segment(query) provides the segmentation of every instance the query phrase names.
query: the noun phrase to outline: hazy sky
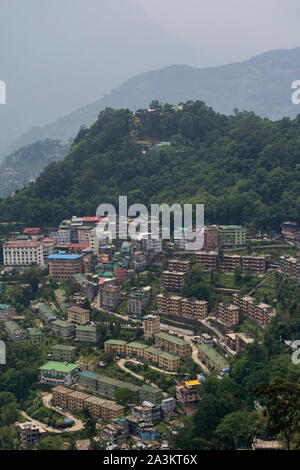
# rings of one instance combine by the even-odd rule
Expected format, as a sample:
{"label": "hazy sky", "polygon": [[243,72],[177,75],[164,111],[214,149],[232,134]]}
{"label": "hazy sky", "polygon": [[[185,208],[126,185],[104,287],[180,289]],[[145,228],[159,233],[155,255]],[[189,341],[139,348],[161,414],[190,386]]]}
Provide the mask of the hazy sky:
{"label": "hazy sky", "polygon": [[300,0],[132,0],[154,20],[166,30],[195,48],[195,65],[201,66],[214,65],[246,59],[259,53],[273,49],[290,48],[300,46]]}
{"label": "hazy sky", "polygon": [[59,118],[85,104],[96,100],[130,77],[142,72],[159,68],[172,64],[186,64],[201,67],[242,60],[267,50],[300,46],[300,0],[0,0],[0,80],[5,80],[7,87],[7,105],[0,105],[0,153],[5,140],[10,141],[34,125],[43,125]]}

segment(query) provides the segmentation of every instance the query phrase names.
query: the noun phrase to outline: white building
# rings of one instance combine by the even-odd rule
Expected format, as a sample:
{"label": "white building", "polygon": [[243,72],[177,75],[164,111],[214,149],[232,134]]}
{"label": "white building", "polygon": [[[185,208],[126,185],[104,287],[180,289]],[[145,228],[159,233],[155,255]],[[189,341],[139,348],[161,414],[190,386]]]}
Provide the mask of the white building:
{"label": "white building", "polygon": [[18,267],[29,266],[33,264],[36,264],[42,267],[46,266],[45,265],[44,256],[44,250],[42,242],[32,242],[24,241],[20,242],[14,241],[9,241],[4,244],[3,249],[4,266],[9,267]]}

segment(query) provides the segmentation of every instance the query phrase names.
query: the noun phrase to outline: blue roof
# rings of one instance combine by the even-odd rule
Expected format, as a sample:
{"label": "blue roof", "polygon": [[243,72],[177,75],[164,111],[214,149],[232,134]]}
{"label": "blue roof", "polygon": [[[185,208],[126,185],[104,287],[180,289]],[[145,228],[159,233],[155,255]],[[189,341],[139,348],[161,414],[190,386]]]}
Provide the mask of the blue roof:
{"label": "blue roof", "polygon": [[82,255],[78,255],[64,254],[53,254],[48,256],[48,259],[54,259],[69,260],[73,260],[78,259],[82,257]]}

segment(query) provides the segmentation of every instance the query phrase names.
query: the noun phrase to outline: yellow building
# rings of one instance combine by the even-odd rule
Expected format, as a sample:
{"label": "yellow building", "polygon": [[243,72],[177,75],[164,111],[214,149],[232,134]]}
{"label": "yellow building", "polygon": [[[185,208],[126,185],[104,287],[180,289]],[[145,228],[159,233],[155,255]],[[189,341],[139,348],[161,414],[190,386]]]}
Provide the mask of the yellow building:
{"label": "yellow building", "polygon": [[104,351],[108,353],[111,353],[121,355],[125,355],[126,353],[126,348],[127,342],[125,341],[112,339],[107,341],[104,344]]}
{"label": "yellow building", "polygon": [[84,325],[90,322],[90,314],[89,310],[76,306],[71,306],[73,307],[68,308],[67,313],[68,317],[68,321],[76,323],[80,325]]}

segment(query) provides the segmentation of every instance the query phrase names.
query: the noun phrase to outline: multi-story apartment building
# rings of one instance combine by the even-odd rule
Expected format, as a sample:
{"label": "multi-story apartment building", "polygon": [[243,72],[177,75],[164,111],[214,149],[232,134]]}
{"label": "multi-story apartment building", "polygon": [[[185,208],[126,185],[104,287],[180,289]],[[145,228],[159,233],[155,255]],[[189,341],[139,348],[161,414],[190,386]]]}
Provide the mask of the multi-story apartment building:
{"label": "multi-story apartment building", "polygon": [[49,325],[54,334],[55,335],[64,338],[73,338],[75,335],[75,325],[71,323],[66,322],[63,320],[56,320],[52,322]]}
{"label": "multi-story apartment building", "polygon": [[164,332],[160,332],[155,335],[155,346],[171,354],[174,354],[180,357],[183,357],[189,354],[190,348],[189,344],[184,340],[176,336],[174,336]]}
{"label": "multi-story apartment building", "polygon": [[290,242],[298,244],[300,243],[300,227],[298,223],[294,222],[284,222],[282,225],[282,237],[284,241]]}
{"label": "multi-story apartment building", "polygon": [[133,385],[135,384],[125,382],[102,375],[87,371],[79,372],[79,384],[86,389],[99,394],[105,397],[114,398],[116,390],[123,388],[128,388],[132,391],[134,403],[138,403],[147,400],[151,401],[153,403],[160,403],[162,399],[162,389],[157,388],[146,385],[140,386]]}
{"label": "multi-story apartment building", "polygon": [[163,286],[165,289],[174,290],[179,290],[183,287],[185,279],[186,274],[183,272],[169,271],[165,271],[162,273],[163,277]]}
{"label": "multi-story apartment building", "polygon": [[60,385],[71,386],[76,382],[78,378],[79,368],[78,364],[71,363],[65,362],[49,361],[39,368],[40,374],[40,383],[45,384],[56,385]]}
{"label": "multi-story apartment building", "polygon": [[22,341],[26,340],[27,335],[26,331],[21,328],[15,321],[7,321],[3,324],[6,332],[9,338],[14,341]]}
{"label": "multi-story apartment building", "polygon": [[219,268],[221,271],[228,272],[235,272],[236,268],[240,266],[241,266],[241,256],[232,254],[231,255],[227,254],[223,254],[220,258],[219,263]]}
{"label": "multi-story apartment building", "polygon": [[56,320],[57,318],[56,312],[53,310],[49,304],[41,303],[36,306],[36,307],[38,311],[38,315],[41,321],[47,325]]}
{"label": "multi-story apartment building", "polygon": [[150,402],[145,401],[140,405],[135,406],[132,410],[132,415],[141,421],[146,423],[157,424],[161,421],[162,417],[162,410],[160,406],[159,405],[155,405]]}
{"label": "multi-story apartment building", "polygon": [[86,309],[77,306],[73,306],[69,308],[68,307],[67,313],[68,317],[68,321],[71,322],[81,325],[85,325],[90,322],[90,311]]}
{"label": "multi-story apartment building", "polygon": [[143,288],[133,290],[129,295],[127,301],[127,307],[129,316],[137,317],[141,317],[143,313],[146,309],[149,303],[151,295],[151,289],[150,285],[145,287],[141,287]]}
{"label": "multi-story apartment building", "polygon": [[11,267],[20,267],[29,266],[35,264],[45,268],[44,252],[43,249],[43,245],[41,242],[23,241],[7,241],[3,246],[3,252],[4,266],[8,268]]}
{"label": "multi-story apartment building", "polygon": [[50,277],[55,280],[59,281],[63,281],[72,279],[74,275],[82,273],[83,271],[82,255],[60,254],[53,254],[48,257],[49,263],[49,269]]}
{"label": "multi-story apartment building", "polygon": [[227,346],[232,350],[236,352],[238,352],[243,349],[243,348],[249,344],[253,343],[254,339],[244,333],[229,333],[225,335],[225,341]]}
{"label": "multi-story apartment building", "polygon": [[143,250],[147,251],[151,251],[154,253],[159,253],[163,251],[162,244],[162,240],[161,238],[157,239],[151,238],[142,238],[141,241],[141,245]]}
{"label": "multi-story apartment building", "polygon": [[76,347],[74,346],[65,345],[61,344],[56,344],[51,347],[51,357],[53,361],[69,362],[73,362],[75,360],[76,356]]}
{"label": "multi-story apartment building", "polygon": [[183,298],[181,301],[181,313],[183,317],[189,318],[197,320],[201,320],[207,317],[208,315],[208,302],[203,300],[191,299]]}
{"label": "multi-story apartment building", "polygon": [[62,386],[58,386],[52,389],[53,399],[56,404],[80,414],[83,410],[88,409],[94,417],[106,422],[110,421],[114,419],[124,417],[124,407],[113,402],[103,399],[81,392],[72,390]]}
{"label": "multi-story apartment building", "polygon": [[144,350],[144,362],[152,364],[164,369],[171,371],[175,371],[179,369],[180,365],[180,357],[157,348],[158,347],[149,347]]}
{"label": "multi-story apartment building", "polygon": [[104,349],[105,353],[111,353],[119,355],[125,355],[126,353],[126,346],[127,342],[122,340],[112,339],[110,339],[104,343]]}
{"label": "multi-story apartment building", "polygon": [[243,270],[248,270],[257,274],[264,274],[267,270],[271,259],[271,255],[261,254],[263,255],[252,254],[254,255],[246,255],[242,256],[241,262]]}
{"label": "multi-story apartment building", "polygon": [[54,239],[57,244],[61,245],[67,245],[71,243],[71,232],[70,228],[65,228],[67,229],[60,229],[55,231],[51,231],[49,234],[50,237]]}
{"label": "multi-story apartment building", "polygon": [[160,332],[160,317],[156,315],[151,314],[144,317],[143,322],[144,336],[146,340],[152,339],[153,338],[155,334]]}
{"label": "multi-story apartment building", "polygon": [[93,326],[78,326],[76,329],[76,341],[84,343],[91,343],[95,344],[98,340],[97,327]]}
{"label": "multi-story apartment building", "polygon": [[20,433],[20,437],[21,445],[23,449],[32,449],[44,438],[46,434],[46,430],[40,427],[36,424],[30,421],[21,423],[18,422],[14,425],[19,429]]}
{"label": "multi-story apartment building", "polygon": [[168,294],[158,294],[156,298],[157,300],[157,306],[158,312],[171,314],[174,315],[180,316],[181,314],[181,302],[183,298],[180,296],[176,296]]}
{"label": "multi-story apartment building", "polygon": [[233,303],[239,307],[242,316],[250,318],[259,323],[263,328],[267,326],[276,313],[274,308],[267,304],[260,302],[253,298],[249,296],[241,294],[233,294]]}
{"label": "multi-story apartment building", "polygon": [[227,247],[225,246],[231,247],[238,246],[236,247],[243,246],[246,244],[246,229],[241,226],[233,225],[222,225],[218,227],[219,229],[219,236],[220,246],[223,247]]}
{"label": "multi-story apartment building", "polygon": [[191,262],[187,260],[175,259],[169,259],[167,263],[167,269],[168,271],[172,271],[179,272],[188,273],[189,270],[191,265]]}
{"label": "multi-story apartment building", "polygon": [[196,262],[202,265],[205,269],[212,270],[218,270],[219,268],[219,255],[217,251],[204,251],[204,250],[196,253]]}
{"label": "multi-story apartment building", "polygon": [[16,315],[16,309],[10,305],[4,304],[0,304],[0,324],[1,324],[7,321],[13,320],[13,319]]}
{"label": "multi-story apartment building", "polygon": [[144,358],[144,352],[146,348],[147,350],[148,345],[136,342],[131,342],[127,344],[126,345],[126,356],[140,358],[140,359]]}
{"label": "multi-story apartment building", "polygon": [[[294,279],[298,281],[300,281],[300,258],[291,257],[285,256],[281,256],[280,259],[280,269],[283,274]],[[1,316],[1,311],[0,314]]]}
{"label": "multi-story apartment building", "polygon": [[39,328],[34,327],[32,328],[28,328],[27,331],[27,339],[30,343],[35,344],[42,342],[43,337],[42,330]]}
{"label": "multi-story apartment building", "polygon": [[84,226],[80,227],[77,228],[77,229],[79,244],[87,245],[90,246],[90,234],[92,227]]}
{"label": "multi-story apartment building", "polygon": [[205,227],[204,238],[204,249],[209,251],[212,250],[218,250],[219,246],[219,230],[217,226],[207,226]]}
{"label": "multi-story apartment building", "polygon": [[240,309],[237,305],[225,303],[226,302],[223,302],[218,305],[218,318],[223,322],[231,326],[231,325],[235,325],[239,323],[240,319]]}
{"label": "multi-story apartment building", "polygon": [[115,310],[119,303],[121,298],[121,289],[119,286],[111,285],[104,285],[101,291],[100,298],[101,305],[104,309],[112,311]]}
{"label": "multi-story apartment building", "polygon": [[189,380],[177,385],[176,386],[176,398],[178,402],[184,405],[186,405],[190,403],[194,403],[199,401],[200,397],[200,391],[201,383],[197,380]]}

